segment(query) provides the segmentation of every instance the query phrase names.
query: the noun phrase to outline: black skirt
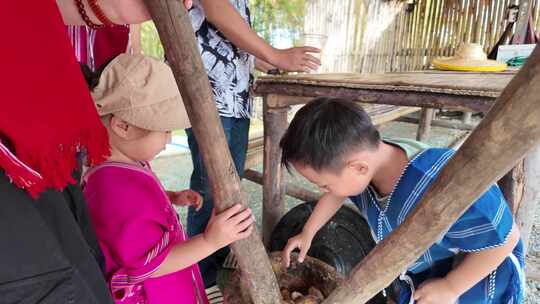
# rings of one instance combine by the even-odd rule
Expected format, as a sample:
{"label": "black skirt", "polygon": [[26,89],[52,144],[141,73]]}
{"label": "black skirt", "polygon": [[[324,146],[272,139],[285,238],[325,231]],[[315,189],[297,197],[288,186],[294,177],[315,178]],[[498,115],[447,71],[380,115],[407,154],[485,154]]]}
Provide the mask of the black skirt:
{"label": "black skirt", "polygon": [[37,200],[33,200],[28,194],[11,183],[8,177],[0,169],[0,303],[75,303],[79,304],[92,303],[113,303],[104,278],[104,260],[90,222],[79,185],[68,186],[63,192],[47,191],[41,194]]}

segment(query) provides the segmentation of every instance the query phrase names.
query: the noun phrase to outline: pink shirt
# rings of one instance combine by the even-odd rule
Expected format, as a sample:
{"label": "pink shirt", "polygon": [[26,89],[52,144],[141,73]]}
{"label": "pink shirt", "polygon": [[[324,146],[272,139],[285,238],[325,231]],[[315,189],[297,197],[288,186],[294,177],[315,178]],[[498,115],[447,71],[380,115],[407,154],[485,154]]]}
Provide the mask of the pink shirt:
{"label": "pink shirt", "polygon": [[185,304],[196,303],[204,304],[208,303],[197,264],[168,275],[152,278],[151,277],[174,245],[187,239],[176,214],[162,186],[149,167],[145,167],[116,162],[107,162],[88,171],[84,178],[84,195],[88,203],[89,212],[102,250],[105,256],[107,280],[116,303],[129,304],[137,303],[162,304],[180,303]]}

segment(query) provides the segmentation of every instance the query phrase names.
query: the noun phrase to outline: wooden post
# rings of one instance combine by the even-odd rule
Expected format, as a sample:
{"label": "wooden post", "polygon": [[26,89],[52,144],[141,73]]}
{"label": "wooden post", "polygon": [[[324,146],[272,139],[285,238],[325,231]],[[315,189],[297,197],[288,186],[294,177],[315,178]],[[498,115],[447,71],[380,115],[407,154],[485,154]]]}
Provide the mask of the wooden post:
{"label": "wooden post", "polygon": [[263,224],[263,241],[265,245],[269,246],[270,236],[274,227],[279,221],[285,210],[284,206],[285,180],[281,163],[281,150],[279,147],[279,143],[287,127],[287,107],[277,108],[271,106],[276,104],[280,96],[272,95],[266,95],[263,102],[264,144],[263,177],[263,214],[262,218]]}
{"label": "wooden post", "polygon": [[[169,62],[184,101],[208,174],[214,199],[216,211],[220,212],[239,202],[246,206],[246,198],[241,191],[239,179],[228,148],[205,70],[198,49],[189,17],[181,1],[175,0],[145,0],[146,4],[152,16],[157,28]],[[254,303],[280,304],[280,295],[278,285],[266,252],[256,229],[249,238],[231,244],[232,249],[236,254],[243,278],[243,285],[250,295]]]}
{"label": "wooden post", "polygon": [[463,112],[462,115],[462,122],[465,124],[471,124],[472,120],[472,114],[474,113],[470,112]]}
{"label": "wooden post", "polygon": [[418,129],[417,138],[415,138],[419,141],[425,141],[429,136],[429,135],[431,128],[431,122],[433,118],[434,114],[434,109],[428,108],[424,108],[423,110],[422,108],[420,122]]}
{"label": "wooden post", "polygon": [[523,44],[526,38],[529,21],[530,9],[530,0],[519,0],[519,12],[517,21],[515,27],[515,31],[514,36],[512,40],[512,44]]}
{"label": "wooden post", "polygon": [[520,203],[522,199],[524,188],[524,161],[520,160],[516,165],[497,182],[502,191],[507,202],[513,215],[515,215],[519,207]]}
{"label": "wooden post", "polygon": [[467,209],[486,189],[506,172],[531,149],[540,143],[540,107],[538,107],[538,96],[540,96],[540,48],[536,47],[526,63],[504,90],[491,110],[458,151],[442,170],[434,183],[429,187],[416,208],[401,225],[380,243],[354,268],[348,281],[333,292],[324,303],[364,303],[389,284],[403,271],[423,254]]}
{"label": "wooden post", "polygon": [[536,207],[540,199],[540,146],[538,146],[530,152],[525,158],[523,166],[524,178],[524,186],[522,198],[516,213],[515,221],[520,229],[521,236],[524,246],[524,252],[526,252],[529,244],[532,227],[535,215]]}

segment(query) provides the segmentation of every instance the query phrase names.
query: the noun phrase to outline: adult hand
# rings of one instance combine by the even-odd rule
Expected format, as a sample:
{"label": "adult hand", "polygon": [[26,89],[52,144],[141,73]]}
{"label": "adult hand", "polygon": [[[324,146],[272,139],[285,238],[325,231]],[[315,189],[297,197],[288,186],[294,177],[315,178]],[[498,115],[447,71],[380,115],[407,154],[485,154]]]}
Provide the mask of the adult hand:
{"label": "adult hand", "polygon": [[237,204],[232,207],[217,215],[213,212],[205,231],[204,236],[205,240],[217,248],[221,248],[231,243],[249,236],[253,229],[254,220],[251,209],[247,208],[241,211],[242,205]]}
{"label": "adult hand", "polygon": [[312,240],[313,236],[306,232],[303,232],[289,239],[285,247],[282,252],[282,259],[284,266],[288,268],[290,265],[290,256],[292,252],[296,249],[300,249],[300,252],[298,256],[298,262],[302,263],[304,260],[311,245]]}
{"label": "adult hand", "polygon": [[309,72],[318,69],[322,61],[309,53],[319,53],[322,51],[318,48],[307,46],[301,47],[295,47],[287,49],[274,49],[273,54],[270,58],[271,59],[270,63],[275,66],[282,70],[289,71]]}

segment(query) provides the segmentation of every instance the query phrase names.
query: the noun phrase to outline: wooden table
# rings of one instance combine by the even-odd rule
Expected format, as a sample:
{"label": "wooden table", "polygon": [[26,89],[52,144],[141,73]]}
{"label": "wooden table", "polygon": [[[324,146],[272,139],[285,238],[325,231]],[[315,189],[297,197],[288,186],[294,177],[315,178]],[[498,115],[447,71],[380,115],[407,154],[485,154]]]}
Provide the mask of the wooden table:
{"label": "wooden table", "polygon": [[354,100],[362,103],[383,104],[412,107],[453,109],[463,111],[487,112],[501,92],[513,77],[515,73],[474,73],[428,71],[424,72],[409,72],[365,75],[349,73],[315,74],[306,74],[259,77],[255,85],[255,94],[263,96],[264,144],[263,201],[263,239],[267,245],[270,234],[284,212],[284,204],[285,182],[282,168],[280,164],[281,154],[279,147],[279,141],[287,127],[287,111],[290,105],[304,104],[314,97],[328,96]]}

